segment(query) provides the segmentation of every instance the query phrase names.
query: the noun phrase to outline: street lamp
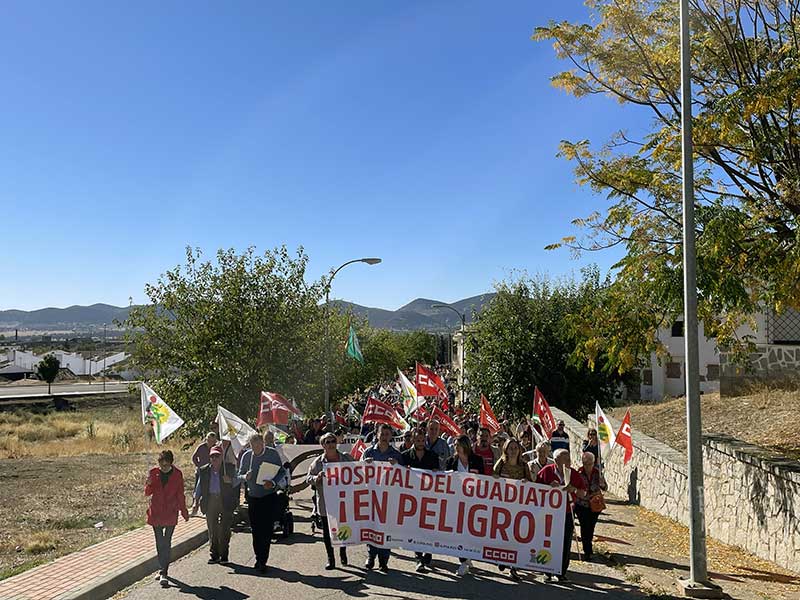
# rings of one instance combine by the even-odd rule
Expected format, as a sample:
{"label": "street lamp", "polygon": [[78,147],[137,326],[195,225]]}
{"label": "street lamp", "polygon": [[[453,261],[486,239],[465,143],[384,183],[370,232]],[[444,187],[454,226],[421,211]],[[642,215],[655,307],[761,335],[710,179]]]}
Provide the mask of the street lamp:
{"label": "street lamp", "polygon": [[450,305],[444,304],[432,304],[430,308],[445,308],[454,312],[458,315],[461,322],[461,351],[460,356],[459,383],[460,405],[464,405],[464,389],[465,353],[466,336],[465,329],[465,315]]}
{"label": "street lamp", "polygon": [[722,597],[721,589],[708,581],[704,511],[704,492],[699,367],[696,257],[695,207],[693,159],[690,23],[689,16],[689,0],[680,0],[681,121],[682,169],[683,249],[684,319],[685,363],[689,513],[690,553],[690,571],[688,580],[679,579],[679,587],[686,596],[692,597],[717,598]]}
{"label": "street lamp", "polygon": [[381,258],[370,257],[372,258],[363,258],[347,261],[331,272],[326,285],[325,318],[325,336],[324,369],[324,395],[325,413],[332,424],[334,420],[330,412],[330,395],[329,358],[330,350],[329,346],[330,308],[330,291],[332,282],[337,273],[350,264],[359,263],[364,263],[370,265],[375,265],[382,262]]}

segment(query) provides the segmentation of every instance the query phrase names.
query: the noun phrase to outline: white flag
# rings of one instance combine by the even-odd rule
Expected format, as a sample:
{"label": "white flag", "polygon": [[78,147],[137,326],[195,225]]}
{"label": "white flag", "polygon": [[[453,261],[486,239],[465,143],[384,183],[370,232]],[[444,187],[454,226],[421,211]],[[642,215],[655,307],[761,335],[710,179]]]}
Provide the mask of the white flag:
{"label": "white flag", "polygon": [[352,403],[351,402],[348,406],[347,411],[347,415],[352,418],[360,421],[362,417],[360,413],[356,410]]}
{"label": "white flag", "polygon": [[425,398],[419,399],[416,388],[398,368],[398,372],[401,389],[401,396],[403,404],[405,416],[408,417],[422,405],[425,403]]}
{"label": "white flag", "polygon": [[257,431],[238,416],[218,404],[217,420],[219,429],[219,436],[221,440],[230,440],[235,455],[238,456],[242,449],[248,444],[250,435]]}
{"label": "white flag", "polygon": [[185,423],[156,393],[152,388],[142,382],[141,387],[142,419],[144,424],[151,424],[154,431],[156,441],[159,445],[171,434]]}
{"label": "white flag", "polygon": [[601,455],[606,453],[612,451],[616,443],[616,437],[613,428],[601,408],[598,401],[596,403],[596,418],[598,438],[601,451]]}

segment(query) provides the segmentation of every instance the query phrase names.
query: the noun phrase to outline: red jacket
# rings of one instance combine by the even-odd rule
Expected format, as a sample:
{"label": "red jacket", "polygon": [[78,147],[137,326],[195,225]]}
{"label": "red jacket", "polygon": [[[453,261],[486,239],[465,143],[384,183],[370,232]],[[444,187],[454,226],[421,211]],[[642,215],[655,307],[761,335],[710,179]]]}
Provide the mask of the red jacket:
{"label": "red jacket", "polygon": [[[536,483],[548,485],[556,481],[563,484],[563,479],[559,467],[555,464],[549,464],[542,468],[536,477]],[[582,476],[574,469],[570,468],[570,479],[569,483],[572,487],[586,491],[586,485]],[[566,505],[566,509],[568,513],[572,513],[572,506],[576,499],[576,495],[570,492],[570,498]]]}
{"label": "red jacket", "polygon": [[150,497],[150,505],[147,511],[147,524],[157,526],[176,526],[179,512],[186,519],[188,519],[188,512],[185,501],[184,488],[184,482],[182,473],[178,468],[173,466],[173,471],[168,480],[166,486],[162,486],[159,467],[155,467],[150,470],[145,488],[145,495]]}

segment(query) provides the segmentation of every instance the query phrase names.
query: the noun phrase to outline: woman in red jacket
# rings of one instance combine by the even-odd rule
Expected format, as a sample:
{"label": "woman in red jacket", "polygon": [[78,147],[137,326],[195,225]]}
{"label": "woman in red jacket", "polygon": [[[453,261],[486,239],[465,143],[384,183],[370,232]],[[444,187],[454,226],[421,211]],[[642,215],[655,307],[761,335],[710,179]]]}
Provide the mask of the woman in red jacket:
{"label": "woman in red jacket", "polygon": [[173,453],[169,450],[164,450],[159,454],[157,467],[152,468],[149,472],[145,488],[145,496],[150,496],[150,503],[147,513],[147,523],[152,526],[155,534],[157,552],[160,569],[160,583],[163,588],[168,586],[167,574],[170,561],[171,540],[178,518],[179,512],[187,522],[190,517],[185,502],[183,473],[177,468],[173,466],[174,458]]}

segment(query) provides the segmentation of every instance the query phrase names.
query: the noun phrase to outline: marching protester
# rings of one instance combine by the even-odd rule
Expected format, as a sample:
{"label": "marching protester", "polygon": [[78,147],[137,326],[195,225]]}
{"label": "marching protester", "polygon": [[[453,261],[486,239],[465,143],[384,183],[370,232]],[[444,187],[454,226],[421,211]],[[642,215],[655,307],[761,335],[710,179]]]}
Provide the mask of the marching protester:
{"label": "marching protester", "polygon": [[[254,568],[261,573],[266,573],[272,535],[277,509],[276,487],[285,477],[286,473],[280,456],[275,449],[266,447],[260,433],[254,433],[249,437],[250,448],[244,451],[240,459],[239,477],[247,484],[248,514],[251,528],[253,548],[256,560]],[[258,477],[262,464],[270,464],[276,467],[274,476],[259,484]]]}
{"label": "marching protester", "polygon": [[594,455],[595,463],[599,465],[599,449],[597,433],[596,429],[590,428],[587,432],[587,438],[583,441],[582,448],[582,452],[589,452]]}
{"label": "marching protester", "polygon": [[496,456],[496,452],[490,441],[491,436],[490,431],[487,427],[481,427],[480,430],[478,442],[473,448],[474,453],[484,461],[484,466],[482,474],[487,475],[491,475],[493,471],[494,465],[499,456]]}
{"label": "marching protester", "polygon": [[[537,473],[536,482],[554,487],[561,487],[569,493],[569,498],[565,505],[565,523],[561,574],[557,578],[558,582],[565,580],[570,561],[570,548],[574,530],[574,523],[572,506],[576,498],[582,498],[586,496],[586,487],[583,479],[577,471],[571,468],[571,461],[569,451],[563,448],[554,451],[554,463],[546,466]],[[552,577],[547,573],[544,580],[551,581]]]}
{"label": "marching protester", "polygon": [[[499,477],[523,481],[534,481],[528,463],[522,458],[522,447],[518,441],[512,438],[506,441],[501,457],[494,466],[493,473],[495,477]],[[510,574],[513,579],[518,581],[520,579],[516,569],[512,567],[510,570]],[[498,565],[501,571],[505,571],[506,565]]]}
{"label": "marching protester", "polygon": [[426,447],[437,455],[439,460],[439,469],[443,470],[447,462],[451,455],[451,449],[445,440],[440,437],[440,421],[433,419],[428,423],[426,443]]}
{"label": "marching protester", "polygon": [[[413,447],[402,453],[399,463],[404,466],[414,468],[432,471],[436,471],[440,470],[440,465],[439,458],[433,451],[426,448],[426,433],[424,429],[420,428],[414,430],[412,435]],[[417,562],[416,571],[421,573],[426,571],[429,568],[432,561],[432,553],[427,553],[415,552]]]}
{"label": "marching protester", "polygon": [[154,467],[149,471],[145,486],[145,496],[150,497],[149,507],[147,511],[147,523],[153,527],[160,570],[159,580],[162,587],[168,587],[168,571],[170,560],[172,535],[176,526],[179,512],[187,522],[190,517],[185,502],[183,474],[174,464],[174,454],[169,450],[163,450],[158,457],[158,466]]}
{"label": "marching protester", "polygon": [[584,497],[578,497],[575,504],[575,514],[579,521],[581,542],[583,547],[584,560],[591,561],[593,552],[592,542],[596,525],[604,505],[602,492],[607,490],[607,484],[600,470],[595,464],[595,455],[587,451],[582,454],[582,466],[578,472],[585,484],[587,493]]}
{"label": "marching protester", "polygon": [[412,431],[406,431],[403,436],[403,442],[399,443],[397,448],[400,453],[403,453],[414,447],[414,443],[412,437]]}
{"label": "marching protester", "polygon": [[318,443],[322,434],[323,422],[319,419],[313,419],[310,424],[310,426],[304,437],[303,444],[314,445]]}
{"label": "marching protester", "polygon": [[195,493],[195,502],[199,504],[206,517],[210,546],[210,554],[209,563],[217,563],[226,564],[228,560],[233,512],[238,502],[239,488],[236,479],[236,462],[225,462],[223,456],[223,448],[218,444],[210,450],[210,463],[200,468],[199,472],[197,489]]}
{"label": "marching protester", "polygon": [[[323,489],[325,464],[336,462],[353,462],[353,458],[349,454],[340,452],[337,448],[337,440],[335,434],[327,433],[321,437],[321,442],[324,452],[311,463],[307,477],[307,482],[314,486],[317,510],[322,519],[323,539],[328,560],[325,569],[330,570],[335,568],[334,551],[330,535],[330,529],[326,511]],[[342,546],[339,550],[340,561],[343,566],[348,566],[348,560],[346,547]]]}
{"label": "marching protester", "polygon": [[[210,460],[210,450],[217,444],[218,440],[217,434],[213,432],[208,432],[203,442],[198,445],[193,454],[191,459],[195,467],[195,495],[196,495],[199,471],[200,468],[209,464]],[[199,506],[195,503],[192,508],[192,515],[196,515],[198,511]]]}
{"label": "marching protester", "polygon": [[[461,435],[456,439],[455,448],[455,455],[448,460],[445,470],[449,472],[467,472],[475,474],[485,474],[485,467],[484,460],[473,451],[470,438],[466,435]],[[463,576],[467,574],[471,566],[471,561],[464,558],[460,558],[460,565],[457,572],[459,576]]]}
{"label": "marching protester", "polygon": [[550,440],[551,447],[554,452],[560,449],[570,450],[570,444],[569,437],[565,429],[565,423],[562,419],[557,422],[557,428],[551,433]]}
{"label": "marching protester", "polygon": [[[392,427],[386,424],[381,424],[378,433],[378,442],[363,452],[362,461],[367,462],[388,462],[391,464],[398,464],[403,456],[390,444],[393,433]],[[386,548],[378,548],[372,545],[368,544],[368,558],[365,564],[365,569],[370,570],[374,569],[376,557],[378,559],[379,565],[379,569],[383,572],[388,572],[388,563],[390,555],[390,549]]]}
{"label": "marching protester", "polygon": [[529,464],[531,472],[534,476],[542,469],[546,466],[554,462],[550,455],[551,448],[549,442],[543,441],[536,446],[535,455]]}

